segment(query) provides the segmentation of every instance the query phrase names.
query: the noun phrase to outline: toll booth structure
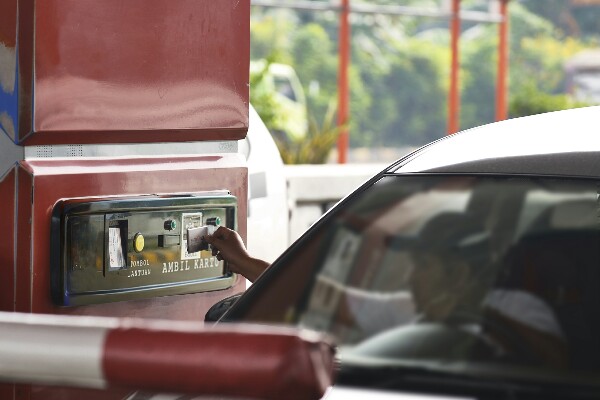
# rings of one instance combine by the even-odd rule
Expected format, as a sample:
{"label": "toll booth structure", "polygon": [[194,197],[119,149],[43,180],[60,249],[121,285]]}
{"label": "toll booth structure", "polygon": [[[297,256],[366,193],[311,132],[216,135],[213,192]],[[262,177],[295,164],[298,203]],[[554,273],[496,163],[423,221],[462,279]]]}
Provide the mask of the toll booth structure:
{"label": "toll booth structure", "polygon": [[[194,253],[187,253],[187,229],[224,224],[246,237],[248,174],[244,158],[238,152],[238,141],[246,137],[249,117],[249,0],[166,0],[3,0],[0,6],[0,214],[5,230],[0,241],[0,311],[35,313],[202,320],[207,309],[218,300],[244,290],[245,281],[231,272],[205,248]],[[52,388],[0,384],[0,399],[83,398],[65,391],[59,397]],[[123,398],[100,392],[85,398]]]}

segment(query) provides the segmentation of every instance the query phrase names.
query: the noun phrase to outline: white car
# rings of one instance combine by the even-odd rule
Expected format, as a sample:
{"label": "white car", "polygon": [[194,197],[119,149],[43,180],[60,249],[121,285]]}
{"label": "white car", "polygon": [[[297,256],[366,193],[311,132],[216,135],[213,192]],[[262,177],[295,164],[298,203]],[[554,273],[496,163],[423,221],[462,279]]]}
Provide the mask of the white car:
{"label": "white car", "polygon": [[247,158],[249,181],[249,190],[247,233],[247,247],[250,253],[260,258],[272,262],[289,246],[288,235],[289,211],[284,165],[276,145],[269,131],[252,106],[250,107],[248,136],[239,143],[240,152]]}
{"label": "white car", "polygon": [[436,141],[396,161],[332,208],[263,273],[219,321],[294,325],[332,334],[339,343],[336,383],[328,398],[386,398],[413,399],[415,395],[449,398],[506,399],[600,399],[600,171],[600,107],[591,107],[514,119],[468,130]]}

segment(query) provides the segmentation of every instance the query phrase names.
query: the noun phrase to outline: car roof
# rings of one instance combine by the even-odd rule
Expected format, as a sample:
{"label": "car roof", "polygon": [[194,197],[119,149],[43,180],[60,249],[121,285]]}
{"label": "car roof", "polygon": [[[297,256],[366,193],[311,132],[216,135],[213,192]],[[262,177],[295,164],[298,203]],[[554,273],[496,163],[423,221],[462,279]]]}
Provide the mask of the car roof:
{"label": "car roof", "polygon": [[390,167],[387,172],[405,173],[426,172],[558,175],[593,177],[600,177],[600,106],[594,106],[547,113],[507,120],[470,129],[441,139],[419,149]]}

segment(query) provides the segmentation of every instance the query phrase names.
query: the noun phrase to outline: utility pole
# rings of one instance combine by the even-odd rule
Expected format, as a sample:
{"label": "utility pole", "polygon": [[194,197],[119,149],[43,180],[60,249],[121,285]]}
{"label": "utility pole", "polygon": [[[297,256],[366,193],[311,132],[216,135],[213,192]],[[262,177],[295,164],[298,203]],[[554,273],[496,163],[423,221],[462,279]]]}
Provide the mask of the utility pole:
{"label": "utility pole", "polygon": [[498,50],[497,80],[496,89],[496,121],[504,120],[508,118],[507,100],[508,86],[508,68],[509,70],[508,55],[509,50],[508,46],[509,34],[508,0],[498,0],[500,9],[499,12],[502,18],[498,28],[498,35],[499,39]]}
{"label": "utility pole", "polygon": [[337,117],[338,126],[344,126],[340,132],[337,143],[338,153],[338,163],[343,164],[347,162],[347,154],[349,146],[349,134],[347,125],[349,117],[349,80],[348,73],[350,62],[350,35],[349,13],[350,9],[349,0],[342,0],[341,4],[339,28],[339,47],[338,76],[338,119]]}
{"label": "utility pole", "polygon": [[452,134],[459,131],[460,107],[459,71],[460,67],[459,42],[461,25],[460,14],[460,0],[452,0],[450,20],[451,61],[450,80],[450,85],[448,97],[448,121],[447,134]]}

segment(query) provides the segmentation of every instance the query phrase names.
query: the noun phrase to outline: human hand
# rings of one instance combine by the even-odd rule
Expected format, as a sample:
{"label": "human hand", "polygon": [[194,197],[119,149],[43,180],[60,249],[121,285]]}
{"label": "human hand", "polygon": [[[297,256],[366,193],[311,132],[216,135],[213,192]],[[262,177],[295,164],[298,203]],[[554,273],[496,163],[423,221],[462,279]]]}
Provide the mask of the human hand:
{"label": "human hand", "polygon": [[210,244],[212,249],[212,255],[217,257],[220,261],[224,260],[230,264],[230,266],[234,266],[237,264],[242,264],[250,257],[241,238],[237,232],[225,227],[221,226],[216,229],[212,235],[208,235],[203,238]]}
{"label": "human hand", "polygon": [[213,256],[216,256],[218,260],[225,260],[228,264],[230,270],[242,275],[252,282],[270,265],[267,262],[251,257],[247,251],[241,237],[237,232],[228,228],[221,226],[211,235],[207,235],[204,239],[211,245]]}

